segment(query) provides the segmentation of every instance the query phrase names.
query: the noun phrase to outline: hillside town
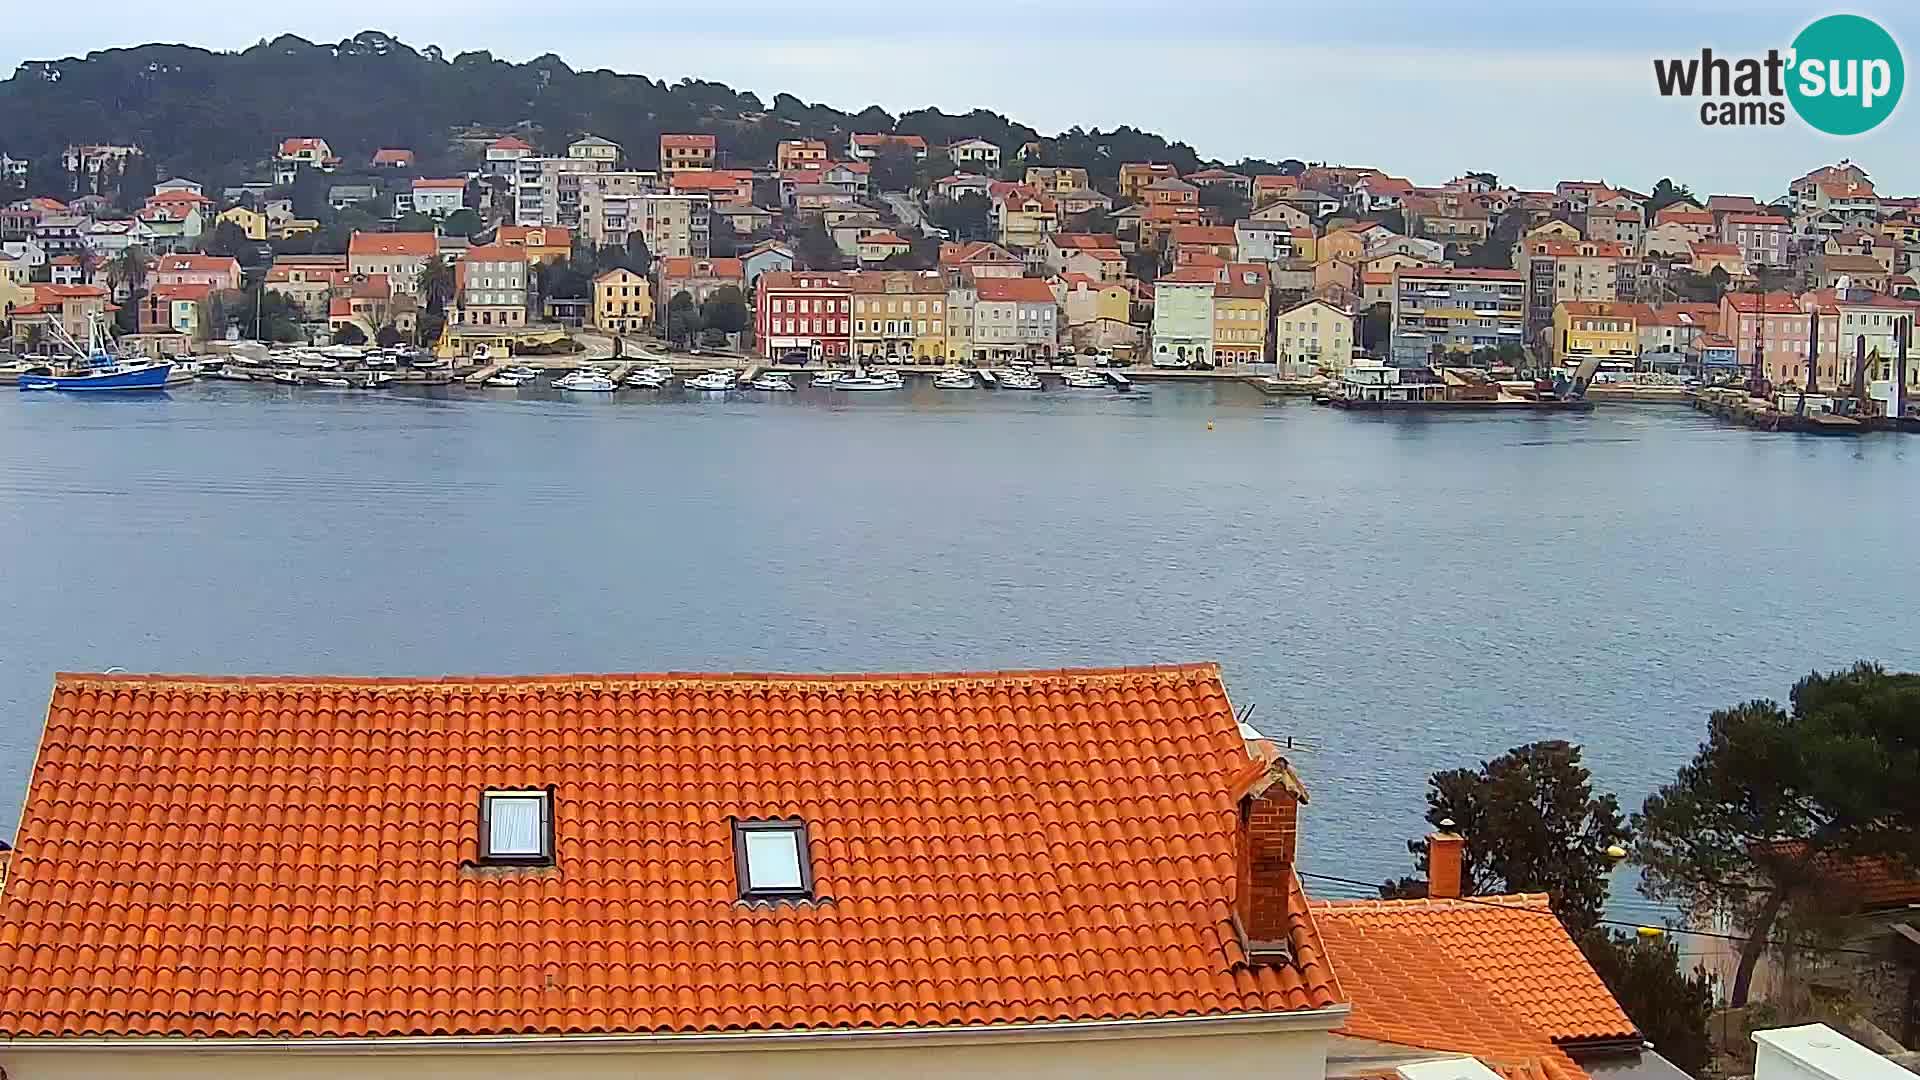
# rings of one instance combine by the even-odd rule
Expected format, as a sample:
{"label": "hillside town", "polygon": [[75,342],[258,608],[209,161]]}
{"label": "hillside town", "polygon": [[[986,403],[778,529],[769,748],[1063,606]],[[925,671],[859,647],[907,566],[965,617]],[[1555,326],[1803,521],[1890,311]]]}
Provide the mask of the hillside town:
{"label": "hillside town", "polygon": [[1271,365],[1283,376],[1337,378],[1355,365],[1404,371],[1479,367],[1542,376],[1598,357],[1600,369],[1793,386],[1891,378],[1899,321],[1919,304],[1920,199],[1880,193],[1864,167],[1846,159],[1788,180],[1780,195],[1697,194],[1667,178],[1645,192],[1603,180],[1565,179],[1549,190],[1519,189],[1481,172],[1423,185],[1373,167],[1285,161],[1261,172],[1124,161],[1108,176],[1045,161],[1041,145],[1003,146],[976,137],[939,145],[902,131],[780,141],[771,161],[735,161],[720,133],[661,133],[656,146],[624,147],[589,133],[457,132],[454,145],[468,167],[451,176],[420,175],[409,147],[338,151],[324,134],[292,134],[262,151],[257,180],[211,192],[186,176],[140,184],[143,146],[71,145],[51,185],[20,159],[0,158],[0,177],[22,189],[61,191],[8,200],[0,214],[0,305],[13,351],[29,356],[47,348],[49,322],[74,333],[91,314],[111,314],[126,346],[147,356],[188,356],[211,338],[415,345],[449,358],[516,354],[561,340],[651,337],[671,347],[725,347],[770,360],[977,366],[1069,362],[1083,354],[1169,369]]}

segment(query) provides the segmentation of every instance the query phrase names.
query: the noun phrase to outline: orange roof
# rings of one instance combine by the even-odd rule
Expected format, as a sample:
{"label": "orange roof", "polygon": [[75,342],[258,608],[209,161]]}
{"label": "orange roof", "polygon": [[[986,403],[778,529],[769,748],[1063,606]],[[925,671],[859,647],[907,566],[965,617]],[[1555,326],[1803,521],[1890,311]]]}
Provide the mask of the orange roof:
{"label": "orange roof", "polygon": [[191,254],[162,256],[154,265],[155,273],[239,273],[239,264],[234,258]]}
{"label": "orange roof", "polygon": [[896,143],[923,150],[927,144],[922,136],[910,134],[881,134],[853,134],[852,143],[857,146],[877,148],[891,143]]}
{"label": "orange roof", "polygon": [[911,247],[910,243],[893,232],[882,230],[860,238],[858,243],[863,245],[869,244],[904,247]]}
{"label": "orange roof", "polygon": [[[0,908],[0,1036],[332,1036],[724,1031],[939,1026],[1266,1013],[1324,1008],[1341,1000],[1296,878],[1288,963],[1250,966],[1232,919],[1238,783],[1251,761],[1215,665],[1089,671],[829,676],[687,674],[425,679],[230,678],[64,674],[57,677]],[[734,867],[732,820],[802,818],[817,901],[742,904]],[[555,868],[476,868],[480,794],[504,787],[552,791]]]}
{"label": "orange roof", "polygon": [[51,261],[51,265],[62,266],[76,266],[81,265],[81,258],[77,255],[63,255],[54,257]]}
{"label": "orange roof", "polygon": [[502,225],[497,230],[496,243],[527,246],[532,244],[532,233],[544,233],[544,243],[536,246],[571,249],[573,241],[571,228],[556,226],[532,226]]}
{"label": "orange roof", "polygon": [[[1591,257],[1620,259],[1625,257],[1625,249],[1618,243],[1607,241],[1588,241],[1548,238],[1534,241],[1531,249],[1533,254],[1541,254],[1558,257],[1573,257],[1580,258]],[[1592,248],[1592,254],[1584,253],[1582,248]]]}
{"label": "orange roof", "polygon": [[744,279],[744,268],[742,260],[734,258],[698,259],[687,257],[670,257],[658,260],[660,277],[666,278],[708,277],[730,279]]}
{"label": "orange roof", "polygon": [[389,148],[384,148],[377,151],[372,158],[372,163],[379,165],[404,165],[412,163],[415,154],[409,149]]}
{"label": "orange roof", "polygon": [[1235,231],[1231,226],[1215,226],[1192,224],[1178,224],[1171,229],[1171,239],[1174,244],[1215,245],[1233,246],[1237,243]]}
{"label": "orange roof", "polygon": [[326,145],[323,139],[308,137],[283,139],[280,149],[281,156],[289,156],[304,151],[315,151],[325,149]]}
{"label": "orange roof", "polygon": [[671,188],[685,190],[713,190],[732,191],[741,187],[742,181],[751,182],[751,173],[743,170],[684,170],[674,174],[670,182]]}
{"label": "orange roof", "polygon": [[1192,264],[1180,266],[1170,273],[1158,278],[1155,284],[1213,284],[1218,277],[1215,268]]}
{"label": "orange roof", "polygon": [[416,178],[411,185],[414,190],[430,189],[451,190],[464,190],[467,185],[467,181],[460,178]]}
{"label": "orange roof", "polygon": [[531,151],[535,149],[532,145],[514,136],[505,136],[490,144],[489,149],[508,151]]}
{"label": "orange roof", "polygon": [[350,298],[344,297],[336,297],[329,300],[329,317],[350,317],[352,313],[352,302]]}
{"label": "orange roof", "polygon": [[938,262],[943,268],[970,264],[1000,264],[1011,265],[1020,264],[1021,260],[992,242],[982,241],[978,242],[943,242],[940,249]]}
{"label": "orange roof", "polygon": [[1019,277],[1015,278],[981,278],[975,283],[978,300],[1006,302],[1054,302],[1055,298],[1048,284],[1043,279]]}
{"label": "orange roof", "polygon": [[356,231],[351,236],[348,254],[356,256],[400,256],[431,257],[438,252],[437,239],[433,233],[373,233]]}
{"label": "orange roof", "polygon": [[1752,293],[1736,292],[1726,292],[1721,299],[1738,313],[1747,314],[1761,313],[1768,314],[1804,314],[1793,294],[1786,292],[1768,292],[1763,297]]}
{"label": "orange roof", "polygon": [[1572,315],[1643,319],[1649,311],[1645,305],[1630,302],[1610,301],[1587,301],[1576,300],[1559,302]]}
{"label": "orange roof", "polygon": [[1454,900],[1316,902],[1312,915],[1353,1009],[1342,1033],[1390,1043],[1471,1054],[1514,1075],[1570,1080],[1586,1075],[1561,1049],[1572,1044],[1635,1039],[1636,1030],[1549,907],[1544,893]]}
{"label": "orange roof", "polygon": [[687,134],[667,133],[661,135],[659,145],[663,148],[692,149],[714,149],[716,145],[716,136],[709,134]]}
{"label": "orange roof", "polygon": [[352,283],[351,296],[356,299],[374,299],[387,300],[392,298],[392,289],[389,274],[373,274]]}
{"label": "orange roof", "polygon": [[1091,252],[1106,251],[1119,252],[1119,242],[1116,236],[1105,234],[1083,233],[1056,233],[1051,235],[1051,240],[1055,247],[1064,250],[1078,250]]}
{"label": "orange roof", "polygon": [[151,290],[150,295],[161,300],[205,301],[211,297],[213,287],[204,283],[176,283],[157,285]]}
{"label": "orange roof", "polygon": [[1702,241],[1696,241],[1690,245],[1690,251],[1696,257],[1732,257],[1741,255],[1741,249],[1736,245]]}

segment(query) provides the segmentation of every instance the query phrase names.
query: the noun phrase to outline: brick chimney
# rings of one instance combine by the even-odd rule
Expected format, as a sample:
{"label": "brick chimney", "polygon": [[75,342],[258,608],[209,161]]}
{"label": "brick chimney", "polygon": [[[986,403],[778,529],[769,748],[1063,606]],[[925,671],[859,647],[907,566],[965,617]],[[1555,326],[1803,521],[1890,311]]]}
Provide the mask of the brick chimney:
{"label": "brick chimney", "polygon": [[1429,834],[1426,838],[1428,845],[1428,897],[1432,899],[1459,899],[1462,893],[1464,838],[1453,831],[1455,826],[1451,819],[1442,819],[1440,830]]}
{"label": "brick chimney", "polygon": [[1305,789],[1288,761],[1279,755],[1274,744],[1246,728],[1248,750],[1253,760],[1239,797],[1239,825],[1236,850],[1237,890],[1235,913],[1247,943],[1250,962],[1258,964],[1290,961],[1288,929],[1297,844],[1299,806],[1308,801]]}

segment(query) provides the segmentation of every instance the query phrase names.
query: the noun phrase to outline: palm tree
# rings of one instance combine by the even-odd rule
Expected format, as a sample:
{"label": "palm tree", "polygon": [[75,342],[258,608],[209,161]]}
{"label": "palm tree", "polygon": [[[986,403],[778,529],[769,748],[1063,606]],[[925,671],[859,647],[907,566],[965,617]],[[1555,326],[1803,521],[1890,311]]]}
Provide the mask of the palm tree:
{"label": "palm tree", "polygon": [[421,271],[417,283],[418,293],[430,313],[438,313],[454,297],[455,283],[453,269],[445,259],[436,255]]}
{"label": "palm tree", "polygon": [[124,285],[129,295],[137,293],[144,289],[149,263],[147,256],[142,248],[133,245],[107,263],[107,272],[109,283],[116,296]]}

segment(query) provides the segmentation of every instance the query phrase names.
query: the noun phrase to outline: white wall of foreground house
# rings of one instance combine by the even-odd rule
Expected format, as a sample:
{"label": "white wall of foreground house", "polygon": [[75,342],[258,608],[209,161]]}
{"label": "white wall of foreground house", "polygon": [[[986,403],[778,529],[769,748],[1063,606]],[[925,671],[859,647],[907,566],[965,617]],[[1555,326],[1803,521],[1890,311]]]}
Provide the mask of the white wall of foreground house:
{"label": "white wall of foreground house", "polygon": [[722,1080],[853,1080],[912,1077],[916,1080],[1080,1080],[1212,1075],[1257,1075],[1266,1080],[1324,1080],[1328,1029],[1344,1021],[1347,1010],[1342,1007],[1270,1017],[1015,1027],[996,1029],[646,1037],[467,1038],[350,1040],[57,1040],[0,1042],[0,1063],[8,1080],[326,1080],[466,1080],[485,1075],[529,1076],[555,1080],[646,1080],[671,1077]]}
{"label": "white wall of foreground house", "polygon": [[1757,1049],[1754,1080],[1909,1080],[1912,1074],[1826,1025],[1812,1024],[1757,1032],[1752,1036]]}

